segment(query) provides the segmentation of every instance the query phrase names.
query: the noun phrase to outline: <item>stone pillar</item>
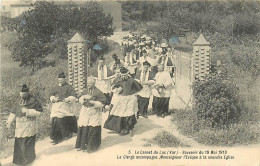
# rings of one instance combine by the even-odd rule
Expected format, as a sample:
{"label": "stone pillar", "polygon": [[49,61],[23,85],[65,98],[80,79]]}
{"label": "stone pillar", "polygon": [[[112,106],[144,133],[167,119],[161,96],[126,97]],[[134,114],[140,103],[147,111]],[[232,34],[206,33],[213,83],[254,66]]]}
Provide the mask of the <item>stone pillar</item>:
{"label": "stone pillar", "polygon": [[193,76],[192,80],[204,80],[207,74],[209,74],[210,66],[210,43],[206,41],[206,40],[202,34],[201,34],[198,39],[194,42],[193,47],[192,64],[193,62],[192,68],[193,66]]}
{"label": "stone pillar", "polygon": [[85,41],[78,32],[72,37],[72,39],[68,41],[68,72],[69,84],[72,85],[77,93],[80,94],[86,86],[86,81],[87,68],[85,64],[87,59],[85,56],[84,51],[85,45]]}

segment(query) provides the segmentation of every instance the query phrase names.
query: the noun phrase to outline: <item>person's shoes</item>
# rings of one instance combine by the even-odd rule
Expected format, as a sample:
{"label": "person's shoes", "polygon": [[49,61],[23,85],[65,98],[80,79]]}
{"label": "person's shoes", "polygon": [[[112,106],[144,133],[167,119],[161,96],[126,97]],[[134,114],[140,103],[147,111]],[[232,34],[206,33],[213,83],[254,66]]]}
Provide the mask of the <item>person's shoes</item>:
{"label": "person's shoes", "polygon": [[125,129],[124,129],[122,130],[121,131],[121,135],[125,135],[129,134],[129,131]]}
{"label": "person's shoes", "polygon": [[124,129],[122,129],[120,133],[120,135],[125,135],[126,130]]}
{"label": "person's shoes", "polygon": [[130,133],[129,130],[125,130],[124,135],[126,135]]}
{"label": "person's shoes", "polygon": [[165,116],[165,114],[162,114],[161,117],[164,118]]}

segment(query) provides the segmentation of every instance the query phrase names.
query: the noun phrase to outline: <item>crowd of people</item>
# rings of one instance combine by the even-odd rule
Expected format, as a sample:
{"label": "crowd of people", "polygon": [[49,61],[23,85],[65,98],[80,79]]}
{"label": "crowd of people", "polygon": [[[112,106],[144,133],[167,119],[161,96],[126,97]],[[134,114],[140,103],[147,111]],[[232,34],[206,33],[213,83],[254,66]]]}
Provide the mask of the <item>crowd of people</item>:
{"label": "crowd of people", "polygon": [[[101,144],[102,118],[102,111],[109,110],[108,118],[104,122],[104,128],[114,131],[122,135],[134,135],[133,130],[140,117],[147,118],[151,115],[148,112],[148,106],[152,97],[152,111],[151,113],[163,118],[169,114],[169,102],[172,89],[174,85],[173,79],[174,75],[174,64],[172,60],[172,52],[170,47],[166,43],[156,44],[151,37],[145,36],[129,35],[123,38],[122,48],[124,49],[124,58],[120,59],[116,54],[112,54],[113,62],[107,65],[104,58],[99,59],[97,71],[97,75],[88,77],[86,87],[81,94],[77,94],[73,87],[67,83],[64,72],[58,73],[58,85],[53,88],[50,93],[51,111],[50,115],[51,121],[50,137],[54,145],[72,137],[73,133],[77,133],[75,148],[80,151],[86,151],[90,153],[97,150]],[[43,110],[40,103],[29,93],[29,89],[25,83],[20,89],[20,98],[16,101],[7,121],[7,127],[10,128],[11,124],[16,120],[15,141],[13,160],[14,164],[24,164],[32,162],[35,158],[35,141],[38,123],[37,118]],[[78,103],[82,106],[78,118],[76,115]]]}

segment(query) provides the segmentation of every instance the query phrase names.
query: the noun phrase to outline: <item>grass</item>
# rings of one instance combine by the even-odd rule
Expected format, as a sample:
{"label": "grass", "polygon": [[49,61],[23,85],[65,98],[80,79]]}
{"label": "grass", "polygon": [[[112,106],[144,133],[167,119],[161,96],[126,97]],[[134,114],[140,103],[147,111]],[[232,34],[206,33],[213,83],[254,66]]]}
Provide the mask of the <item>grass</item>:
{"label": "grass", "polygon": [[150,140],[147,142],[152,143],[159,145],[159,146],[164,148],[167,147],[183,147],[187,145],[182,144],[181,141],[169,132],[167,131],[163,131],[159,133]]}
{"label": "grass", "polygon": [[241,145],[256,144],[260,143],[260,133],[259,122],[257,121],[245,122],[247,121],[242,121],[239,123],[230,125],[229,127],[225,129],[221,129],[211,128],[209,127],[202,121],[197,120],[194,112],[189,110],[178,110],[176,112],[173,120],[176,124],[181,133],[188,136],[193,138],[200,143],[207,145],[222,146],[230,146]]}

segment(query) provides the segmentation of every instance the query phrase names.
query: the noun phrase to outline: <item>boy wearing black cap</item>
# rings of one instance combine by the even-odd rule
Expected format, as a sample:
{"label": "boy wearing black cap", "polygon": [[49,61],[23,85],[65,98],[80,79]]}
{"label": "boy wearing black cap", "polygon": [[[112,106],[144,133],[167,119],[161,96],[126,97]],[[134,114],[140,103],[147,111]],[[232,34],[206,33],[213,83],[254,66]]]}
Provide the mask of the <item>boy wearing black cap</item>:
{"label": "boy wearing black cap", "polygon": [[75,115],[74,114],[75,109],[73,104],[74,104],[77,99],[77,95],[73,87],[67,84],[65,80],[65,76],[64,72],[60,72],[58,76],[58,81],[59,85],[54,87],[51,92],[50,96],[50,100],[52,104],[51,115],[51,130],[50,137],[53,141],[54,144],[56,144],[63,140],[65,137],[69,138],[71,137],[73,133],[77,133],[77,120]]}
{"label": "boy wearing black cap", "polygon": [[38,131],[38,122],[37,118],[43,110],[40,103],[30,94],[29,93],[29,89],[26,84],[23,84],[20,88],[20,96],[14,104],[14,106],[12,107],[10,115],[6,123],[8,129],[14,121],[16,121],[15,134],[15,141],[13,159],[13,163],[20,165],[22,165],[30,163],[34,160],[36,156],[35,153],[35,146],[36,134]]}
{"label": "boy wearing black cap", "polygon": [[135,77],[138,82],[143,86],[143,88],[140,92],[139,91],[137,96],[138,102],[138,112],[137,117],[139,117],[139,114],[144,117],[147,118],[147,111],[149,103],[149,100],[151,95],[151,91],[152,85],[153,85],[155,81],[154,80],[155,73],[148,67],[152,66],[146,61],[144,62],[143,63],[143,69],[137,72],[136,77]]}

